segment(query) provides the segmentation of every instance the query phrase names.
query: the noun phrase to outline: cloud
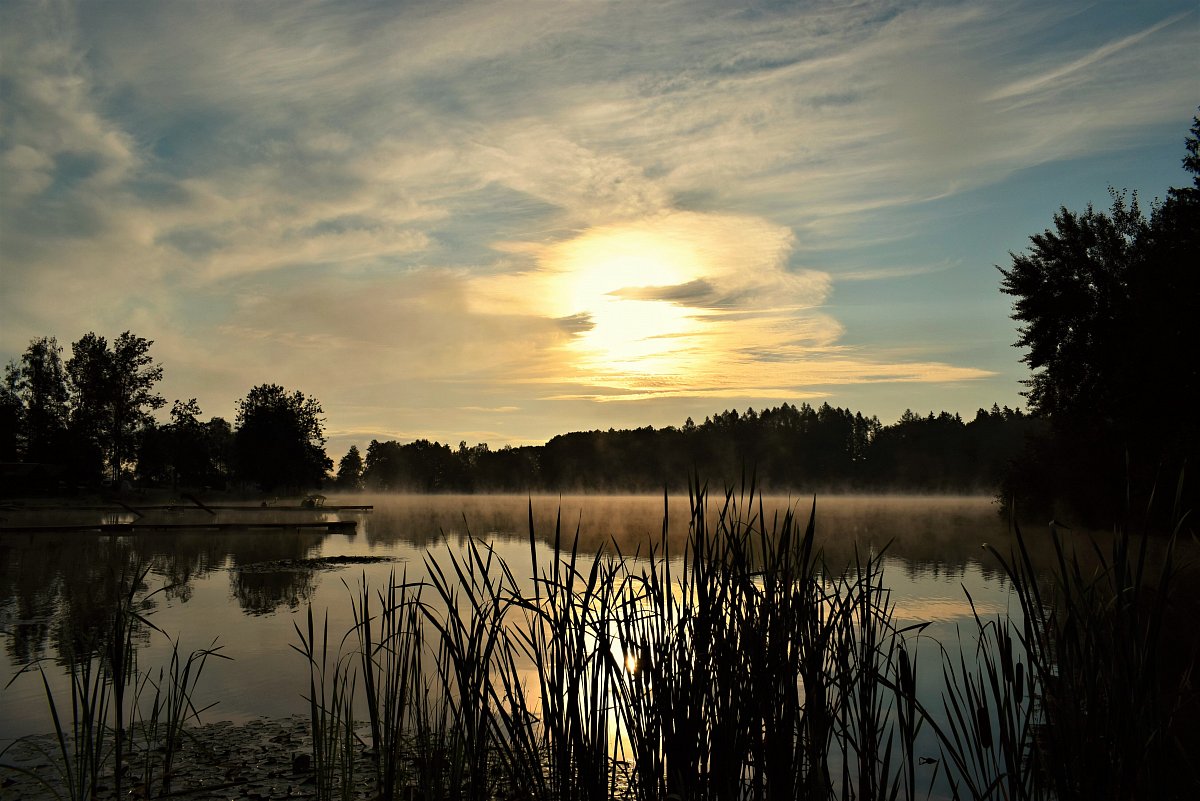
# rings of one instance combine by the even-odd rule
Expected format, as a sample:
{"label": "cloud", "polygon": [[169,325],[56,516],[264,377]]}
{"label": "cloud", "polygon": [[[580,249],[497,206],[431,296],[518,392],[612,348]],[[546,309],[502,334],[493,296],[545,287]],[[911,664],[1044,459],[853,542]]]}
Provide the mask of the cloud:
{"label": "cloud", "polygon": [[662,211],[670,206],[670,197],[663,187],[645,177],[643,170],[621,156],[600,154],[576,143],[559,131],[531,120],[523,120],[514,126],[517,130],[497,132],[498,142],[494,144],[480,144],[477,157],[486,178],[540,199],[564,211],[567,221],[576,223],[603,224],[636,219]]}
{"label": "cloud", "polygon": [[1105,61],[1140,43],[1154,34],[1184,20],[1195,13],[1194,8],[1168,17],[1128,36],[1104,43],[1084,53],[1068,63],[1055,65],[1038,74],[1020,79],[993,91],[985,100],[991,101],[1012,100],[1025,105],[1034,97],[1049,94],[1062,95],[1063,89],[1090,83],[1094,80],[1086,71],[1093,71]]}
{"label": "cloud", "polygon": [[[586,319],[589,325],[571,328],[572,339],[552,346],[544,375],[530,379],[557,388],[545,398],[605,401],[695,397],[737,397],[779,398],[806,395],[806,386],[846,383],[957,381],[983,379],[991,372],[934,362],[883,362],[838,345],[844,332],[837,320],[821,309],[829,297],[831,278],[825,273],[788,267],[794,238],[788,230],[755,217],[675,212],[586,229],[570,240],[539,247],[503,242],[503,251],[531,256],[535,265],[518,273],[470,279],[469,306],[479,314],[498,309],[538,317],[574,312],[568,319]],[[658,277],[677,280],[647,283]]]}
{"label": "cloud", "polygon": [[659,301],[678,303],[687,306],[705,306],[710,304],[715,295],[715,289],[707,279],[699,278],[682,284],[667,286],[651,286],[623,287],[608,293],[617,297],[630,300]]}
{"label": "cloud", "polygon": [[883,267],[842,270],[832,277],[838,282],[855,282],[899,279],[948,271],[962,265],[956,262],[944,261],[938,263],[928,264],[917,264],[891,265]]}
{"label": "cloud", "polygon": [[272,372],[378,416],[413,395],[415,408],[517,406],[516,395],[644,398],[811,392],[818,383],[981,381],[989,372],[942,363],[932,356],[885,358],[882,347],[849,350],[833,283],[913,276],[960,259],[939,254],[878,257],[928,223],[929,201],[984,187],[1036,164],[1103,153],[1193,108],[1197,14],[1186,3],[1157,4],[1078,26],[1082,6],[900,3],[734,7],[719,2],[593,3],[332,4],[302,1],[253,5],[16,2],[0,5],[0,171],[0,345],[15,353],[33,336],[145,326],[184,396],[188,376],[204,383],[214,408]]}

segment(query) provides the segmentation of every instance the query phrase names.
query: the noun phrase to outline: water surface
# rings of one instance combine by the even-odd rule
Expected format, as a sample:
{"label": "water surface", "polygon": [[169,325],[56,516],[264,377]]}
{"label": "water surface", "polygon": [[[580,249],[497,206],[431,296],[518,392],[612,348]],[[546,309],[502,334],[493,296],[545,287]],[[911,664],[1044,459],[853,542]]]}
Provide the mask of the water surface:
{"label": "water surface", "polygon": [[[682,554],[689,523],[688,499],[638,496],[340,496],[329,503],[374,504],[374,512],[204,512],[160,512],[142,523],[355,520],[354,533],[310,529],[164,530],[125,535],[89,533],[7,532],[0,534],[0,675],[6,681],[24,666],[41,658],[56,693],[67,693],[61,665],[67,649],[63,616],[96,617],[111,600],[103,591],[111,565],[137,553],[152,565],[144,592],[151,604],[148,617],[162,632],[140,633],[139,667],[154,671],[169,658],[170,638],[177,638],[185,652],[217,643],[233,661],[210,661],[196,697],[198,707],[217,701],[205,720],[239,720],[304,712],[308,673],[303,659],[288,646],[298,642],[294,625],[303,625],[309,604],[338,636],[352,627],[350,597],[364,579],[374,588],[384,587],[392,570],[414,581],[426,576],[426,560],[461,551],[468,534],[490,543],[522,580],[530,576],[529,518],[532,513],[539,560],[548,559],[556,529],[569,541],[578,533],[581,548],[644,557],[667,529],[669,549]],[[837,571],[861,554],[885,553],[885,575],[900,623],[930,622],[926,635],[951,648],[974,626],[967,590],[979,615],[997,615],[1016,607],[998,563],[980,547],[987,541],[1007,552],[1008,528],[989,497],[883,497],[820,497],[816,507],[816,533],[832,570]],[[52,728],[40,676],[33,672],[17,676],[0,694],[0,742]],[[767,520],[792,509],[807,522],[813,499],[767,497],[760,502]],[[109,522],[127,522],[131,515],[90,512]],[[713,519],[721,506],[717,498],[708,504]],[[381,560],[352,563],[355,556]]]}

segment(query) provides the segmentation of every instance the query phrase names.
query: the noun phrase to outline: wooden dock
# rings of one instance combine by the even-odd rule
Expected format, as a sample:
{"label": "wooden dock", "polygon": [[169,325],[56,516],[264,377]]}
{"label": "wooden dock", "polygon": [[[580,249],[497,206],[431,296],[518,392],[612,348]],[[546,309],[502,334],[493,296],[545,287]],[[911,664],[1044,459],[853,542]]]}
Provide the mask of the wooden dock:
{"label": "wooden dock", "polygon": [[263,530],[272,531],[300,529],[352,532],[357,530],[357,521],[340,521],[253,522],[247,521],[224,523],[199,522],[193,523],[110,523],[55,525],[32,525],[0,526],[0,533],[79,533],[94,532],[114,535],[179,531],[229,531],[236,530],[250,532]]}
{"label": "wooden dock", "polygon": [[37,512],[42,511],[90,511],[111,512],[126,511],[147,512],[151,511],[164,512],[205,511],[232,511],[252,513],[264,513],[280,511],[329,512],[373,512],[373,505],[330,505],[314,506],[292,505],[209,505],[203,506],[184,504],[164,504],[132,506],[122,503],[103,505],[56,505],[34,506],[8,506],[2,507],[7,511]]}

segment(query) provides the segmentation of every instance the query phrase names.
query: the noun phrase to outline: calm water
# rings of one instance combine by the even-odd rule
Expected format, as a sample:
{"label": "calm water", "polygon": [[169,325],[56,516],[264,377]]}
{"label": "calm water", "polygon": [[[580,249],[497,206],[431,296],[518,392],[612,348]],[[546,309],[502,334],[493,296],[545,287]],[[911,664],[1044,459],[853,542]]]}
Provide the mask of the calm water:
{"label": "calm water", "polygon": [[[407,571],[410,581],[425,575],[427,553],[438,559],[462,547],[468,533],[492,543],[520,578],[529,577],[528,499],[523,496],[343,496],[329,503],[375,504],[373,513],[299,512],[255,513],[254,520],[356,520],[355,534],[310,530],[166,531],[127,536],[69,533],[0,533],[0,676],[5,682],[33,659],[44,658],[56,692],[67,693],[58,660],[61,616],[68,609],[83,617],[104,604],[99,592],[108,561],[138,549],[153,565],[146,591],[154,594],[151,621],[188,651],[217,643],[233,661],[209,661],[196,698],[197,706],[218,702],[202,719],[210,721],[303,713],[308,672],[302,658],[291,649],[310,603],[319,619],[328,610],[330,631],[340,634],[351,627],[350,596],[364,578],[374,587],[385,587],[390,570]],[[988,541],[1007,553],[1008,530],[989,498],[831,497],[817,500],[817,536],[832,565],[845,565],[855,551],[877,552],[886,545],[885,583],[890,586],[901,623],[932,622],[927,634],[952,648],[975,627],[964,586],[981,615],[1002,614],[1017,606],[996,563],[980,546]],[[583,547],[619,549],[624,554],[643,553],[663,533],[663,497],[554,497],[532,498],[535,528],[541,544],[551,540],[560,508],[563,531],[572,536],[578,528]],[[52,729],[39,675],[22,674],[0,692],[0,747],[11,738]],[[169,637],[149,631],[142,639],[138,667],[155,670],[169,658]],[[680,553],[688,528],[687,498],[668,503],[667,528]],[[365,556],[389,560],[370,564],[322,565],[314,559]],[[767,517],[789,506],[786,497],[765,499]],[[162,513],[161,522],[210,521],[210,517],[183,517]],[[248,514],[221,510],[216,522],[246,520]],[[931,664],[926,674],[932,696],[941,670]],[[812,501],[797,502],[805,521]],[[540,544],[544,560],[551,546]]]}

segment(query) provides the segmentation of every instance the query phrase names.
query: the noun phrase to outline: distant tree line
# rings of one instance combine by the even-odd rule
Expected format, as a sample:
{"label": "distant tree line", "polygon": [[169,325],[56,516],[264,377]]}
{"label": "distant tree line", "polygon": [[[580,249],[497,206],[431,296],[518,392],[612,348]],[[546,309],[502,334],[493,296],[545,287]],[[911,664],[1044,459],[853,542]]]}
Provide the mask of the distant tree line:
{"label": "distant tree line", "polygon": [[759,412],[728,410],[696,423],[689,418],[682,427],[576,432],[556,436],[544,445],[490,449],[487,444],[452,446],[422,439],[407,443],[371,440],[364,458],[354,446],[341,461],[335,486],[345,489],[428,492],[520,491],[655,491],[684,489],[688,476],[696,473],[717,486],[729,486],[753,478],[763,489],[778,491],[830,490],[962,492],[995,491],[1024,445],[1026,437],[1040,428],[1040,420],[1009,408],[980,409],[970,422],[950,413],[921,415],[908,411],[893,425],[883,426],[877,418],[826,404],[819,406],[785,404]]}

